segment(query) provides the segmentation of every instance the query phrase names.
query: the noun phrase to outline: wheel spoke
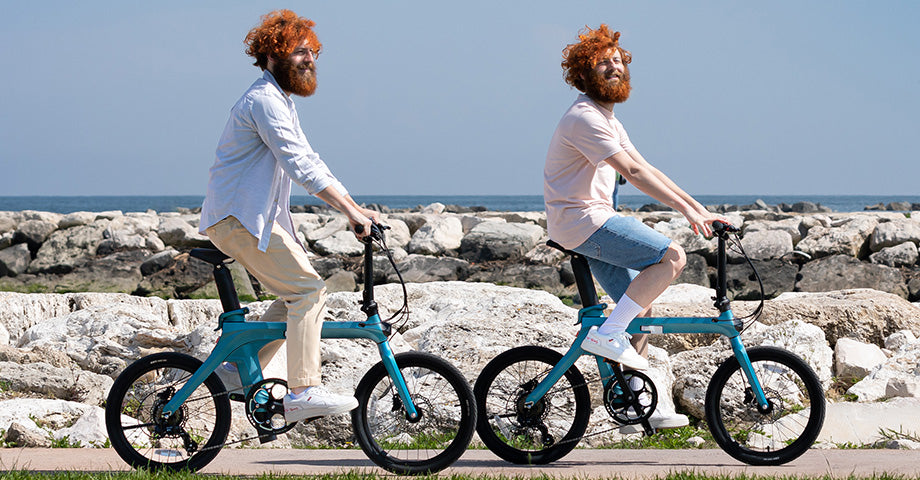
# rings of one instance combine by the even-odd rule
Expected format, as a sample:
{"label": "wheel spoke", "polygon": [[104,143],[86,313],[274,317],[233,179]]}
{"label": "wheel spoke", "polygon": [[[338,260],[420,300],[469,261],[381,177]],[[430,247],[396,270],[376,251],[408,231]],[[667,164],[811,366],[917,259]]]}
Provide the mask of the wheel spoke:
{"label": "wheel spoke", "polygon": [[775,465],[785,463],[801,455],[814,441],[820,431],[824,416],[824,403],[823,392],[815,374],[802,360],[790,352],[773,347],[757,347],[749,350],[748,355],[770,407],[765,413],[761,411],[736,359],[729,359],[716,371],[706,395],[706,416],[715,440],[732,456],[747,463],[759,465]]}

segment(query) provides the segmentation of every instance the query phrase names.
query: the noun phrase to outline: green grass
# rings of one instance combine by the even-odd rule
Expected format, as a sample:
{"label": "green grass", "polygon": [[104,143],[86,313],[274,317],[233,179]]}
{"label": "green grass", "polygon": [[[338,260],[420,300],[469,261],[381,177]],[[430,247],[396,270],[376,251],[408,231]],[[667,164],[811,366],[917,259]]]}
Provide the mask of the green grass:
{"label": "green grass", "polygon": [[[708,429],[695,426],[687,426],[685,427],[659,430],[656,434],[648,437],[644,435],[625,438],[607,448],[624,449],[688,449],[697,448],[704,449],[719,448]],[[691,445],[687,440],[692,437],[699,437],[703,439],[704,443],[697,447]]]}

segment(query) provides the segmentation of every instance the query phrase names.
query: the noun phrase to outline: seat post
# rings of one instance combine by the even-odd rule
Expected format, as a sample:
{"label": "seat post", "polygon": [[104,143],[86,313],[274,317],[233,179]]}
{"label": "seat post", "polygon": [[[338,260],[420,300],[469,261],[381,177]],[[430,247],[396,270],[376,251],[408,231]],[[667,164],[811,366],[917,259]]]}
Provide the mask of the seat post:
{"label": "seat post", "polygon": [[583,307],[598,305],[599,301],[597,293],[587,259],[583,256],[574,252],[567,252],[571,254],[570,261],[572,266],[577,288]]}
{"label": "seat post", "polygon": [[224,312],[228,312],[241,309],[241,307],[231,274],[225,264],[219,263],[214,266],[213,273],[218,292]]}

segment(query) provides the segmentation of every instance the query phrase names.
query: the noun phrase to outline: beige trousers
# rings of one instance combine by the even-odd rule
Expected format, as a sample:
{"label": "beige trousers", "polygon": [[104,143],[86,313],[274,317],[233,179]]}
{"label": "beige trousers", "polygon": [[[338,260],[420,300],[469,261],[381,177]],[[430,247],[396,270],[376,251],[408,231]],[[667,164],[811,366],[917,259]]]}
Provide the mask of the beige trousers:
{"label": "beige trousers", "polygon": [[[279,297],[262,316],[261,321],[286,321],[288,387],[294,388],[321,384],[321,364],[320,343],[322,323],[322,313],[325,306],[325,284],[310,263],[305,250],[292,236],[275,222],[267,249],[264,253],[258,249],[258,240],[234,217],[230,216],[207,229],[206,233],[215,246],[241,264],[270,292]],[[283,340],[267,344],[259,353],[260,364],[265,367],[280,347]]]}

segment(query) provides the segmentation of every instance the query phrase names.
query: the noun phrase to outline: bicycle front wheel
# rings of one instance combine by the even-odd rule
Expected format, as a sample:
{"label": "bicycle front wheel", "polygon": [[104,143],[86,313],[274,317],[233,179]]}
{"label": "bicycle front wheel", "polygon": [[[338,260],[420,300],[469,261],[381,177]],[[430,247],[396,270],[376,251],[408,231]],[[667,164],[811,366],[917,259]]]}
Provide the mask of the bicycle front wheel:
{"label": "bicycle front wheel", "polygon": [[471,388],[462,373],[443,359],[427,353],[407,352],[395,356],[396,363],[419,415],[417,419],[409,419],[395,385],[382,362],[373,366],[359,383],[355,393],[360,406],[352,412],[352,420],[357,440],[365,454],[375,463],[388,471],[399,474],[424,474],[437,472],[449,466],[461,456],[468,446],[475,428],[476,408]]}
{"label": "bicycle front wheel", "polygon": [[493,453],[510,462],[518,464],[547,464],[564,456],[576,446],[586,430],[591,412],[589,393],[583,375],[573,365],[542,399],[530,406],[525,405],[526,398],[562,358],[560,353],[541,346],[525,346],[509,350],[499,355],[484,368],[474,387],[479,415],[477,430],[482,441]]}
{"label": "bicycle front wheel", "polygon": [[197,471],[208,463],[217,455],[229,432],[231,413],[229,400],[218,377],[212,374],[195,390],[184,404],[171,417],[164,419],[160,414],[164,406],[202,364],[199,360],[184,354],[169,352],[147,356],[133,363],[115,380],[106,401],[105,418],[106,427],[112,446],[124,461],[136,468],[179,470],[186,469]]}
{"label": "bicycle front wheel", "polygon": [[777,465],[784,464],[800,456],[813,444],[821,430],[825,414],[825,401],[820,383],[815,373],[801,358],[784,349],[763,346],[748,349],[748,356],[769,403],[767,410],[760,410],[750,386],[735,357],[727,359],[715,372],[706,393],[705,402],[706,419],[715,440],[729,455],[749,465]]}

